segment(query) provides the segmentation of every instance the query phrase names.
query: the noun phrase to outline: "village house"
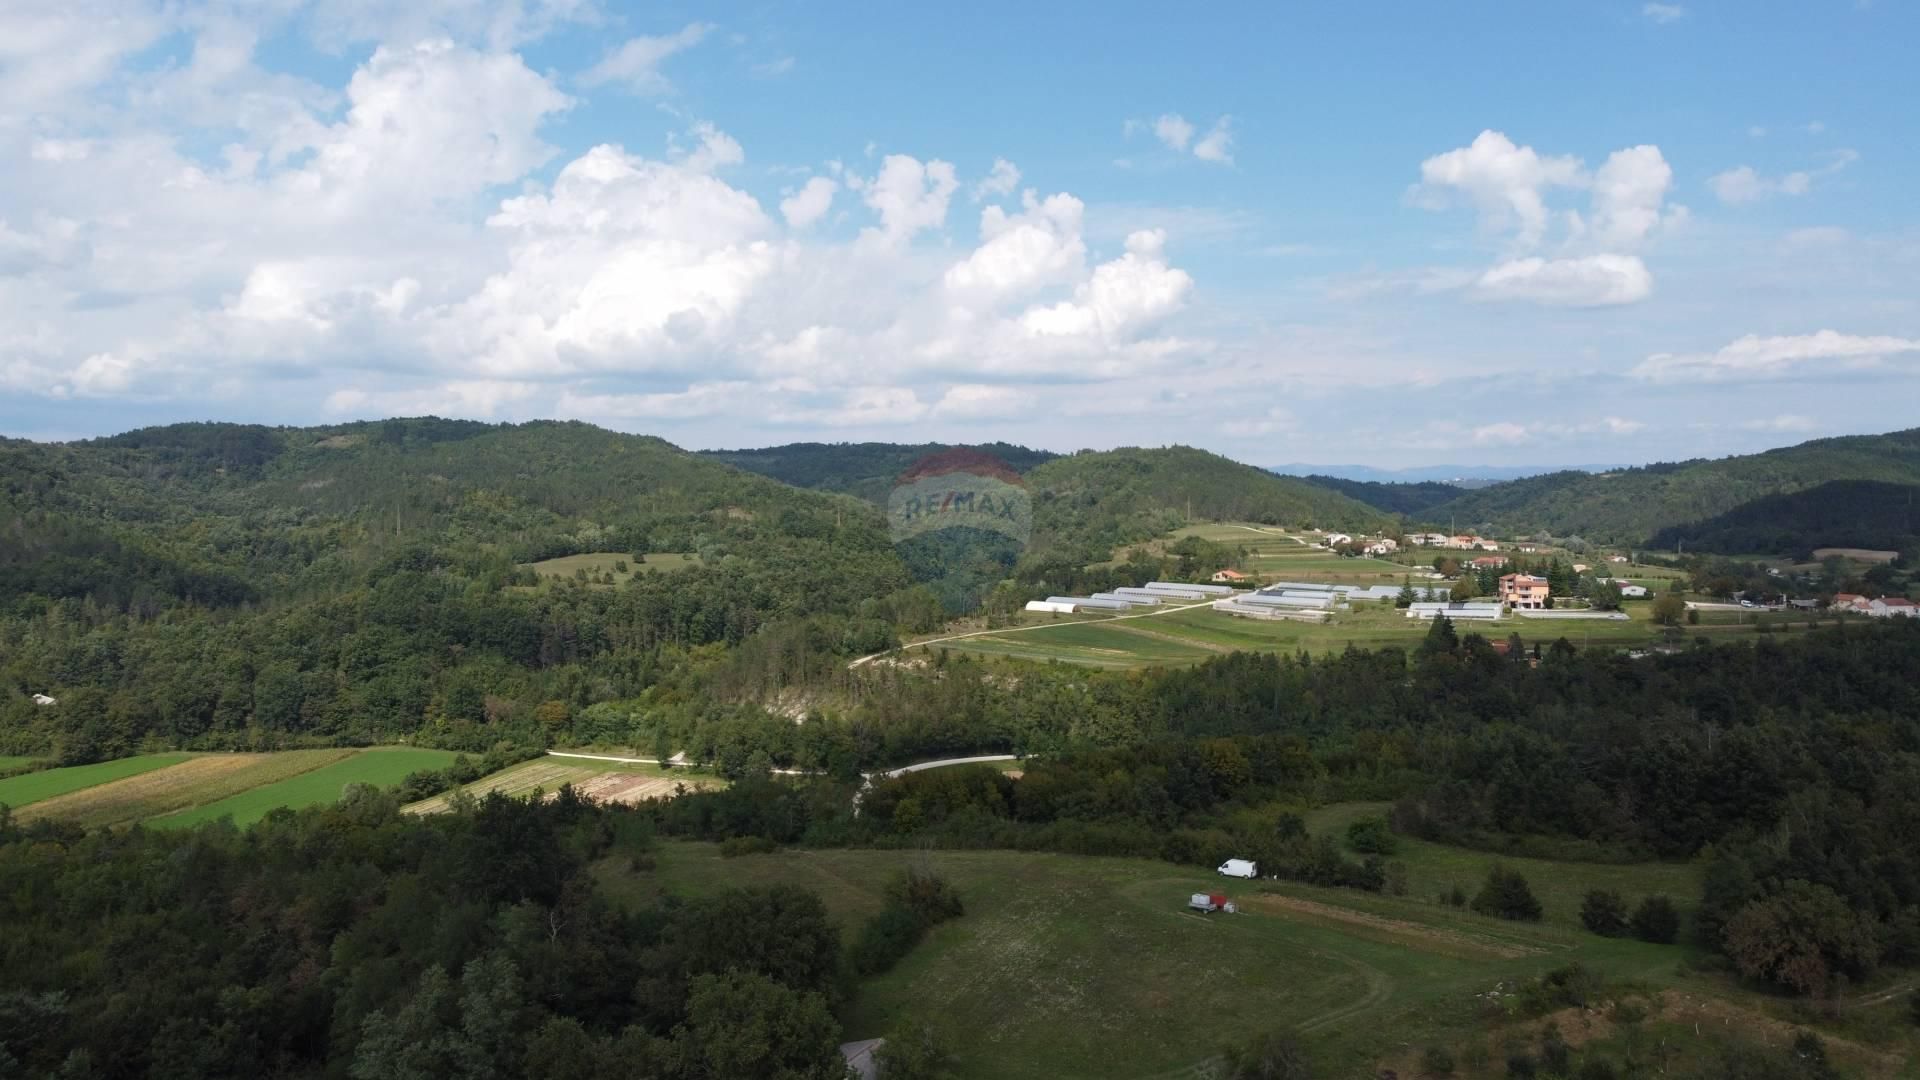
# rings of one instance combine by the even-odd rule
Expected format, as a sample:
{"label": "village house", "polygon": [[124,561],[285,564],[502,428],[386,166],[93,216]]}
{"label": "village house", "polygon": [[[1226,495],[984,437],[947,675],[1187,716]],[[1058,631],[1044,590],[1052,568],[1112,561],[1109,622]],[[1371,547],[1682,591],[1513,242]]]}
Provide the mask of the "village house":
{"label": "village house", "polygon": [[1447,547],[1458,549],[1471,549],[1477,541],[1478,537],[1467,535],[1450,536],[1446,542]]}
{"label": "village house", "polygon": [[1580,563],[1574,563],[1572,566],[1572,570],[1576,573],[1586,573],[1590,568],[1588,564]]}
{"label": "village house", "polygon": [[1323,543],[1330,548],[1342,544],[1351,543],[1353,538],[1347,534],[1335,532],[1325,534],[1322,538]]}
{"label": "village house", "polygon": [[1212,574],[1211,581],[1215,583],[1237,583],[1244,582],[1250,579],[1249,575],[1233,569],[1222,569]]}
{"label": "village house", "polygon": [[1629,560],[1625,555],[1613,555],[1608,557],[1608,562],[1618,564],[1627,563]]}
{"label": "village house", "polygon": [[1539,609],[1548,606],[1549,584],[1546,578],[1523,574],[1508,574],[1499,579],[1499,597],[1501,602],[1518,609]]}
{"label": "village house", "polygon": [[1905,597],[1884,597],[1871,601],[1868,613],[1875,617],[1920,617],[1920,606]]}
{"label": "village house", "polygon": [[1830,606],[1835,609],[1847,610],[1865,614],[1870,612],[1871,602],[1864,595],[1847,593],[1837,593]]}
{"label": "village house", "polygon": [[1471,564],[1475,569],[1504,567],[1508,560],[1503,556],[1481,556],[1472,560]]}
{"label": "village house", "polygon": [[1649,596],[1649,590],[1644,586],[1633,584],[1624,584],[1618,587],[1622,599],[1643,599]]}
{"label": "village house", "polygon": [[1397,543],[1390,539],[1380,539],[1368,543],[1363,550],[1366,555],[1383,555],[1395,552],[1398,548]]}
{"label": "village house", "polygon": [[1479,550],[1496,551],[1500,549],[1500,545],[1497,541],[1481,538],[1475,538],[1473,542],[1473,547]]}

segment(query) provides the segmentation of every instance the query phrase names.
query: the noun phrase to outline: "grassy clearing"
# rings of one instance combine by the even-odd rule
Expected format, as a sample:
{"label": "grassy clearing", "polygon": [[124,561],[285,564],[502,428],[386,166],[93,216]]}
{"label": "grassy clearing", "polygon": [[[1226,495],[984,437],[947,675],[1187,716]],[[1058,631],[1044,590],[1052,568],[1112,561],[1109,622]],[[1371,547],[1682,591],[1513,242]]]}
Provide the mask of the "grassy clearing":
{"label": "grassy clearing", "polygon": [[129,824],[209,804],[303,774],[352,756],[352,749],[321,749],[259,754],[222,754],[194,756],[179,763],[40,801],[25,808],[19,815],[22,819],[61,818],[90,827]]}
{"label": "grassy clearing", "polygon": [[415,771],[446,768],[457,756],[451,751],[397,747],[366,750],[278,782],[265,785],[149,822],[152,826],[170,828],[186,827],[226,817],[242,827],[259,820],[272,810],[284,807],[296,809],[338,801],[347,785],[357,783],[390,788]]}
{"label": "grassy clearing", "polygon": [[[1437,906],[1437,895],[1458,884],[1470,897],[1479,889],[1492,865],[1500,862],[1523,874],[1543,906],[1545,924],[1577,931],[1580,926],[1578,912],[1587,890],[1602,888],[1618,891],[1632,904],[1645,895],[1662,894],[1671,898],[1686,918],[1690,918],[1701,891],[1703,868],[1695,864],[1663,863],[1607,864],[1500,856],[1401,836],[1395,858],[1408,867],[1409,885],[1407,903]],[[1385,816],[1389,803],[1343,803],[1320,808],[1307,816],[1308,831],[1344,841],[1347,826],[1359,818]]]}
{"label": "grassy clearing", "polygon": [[[477,798],[496,791],[511,797],[524,797],[539,793],[551,793],[569,783],[593,797],[626,801],[671,796],[677,784],[693,789],[725,786],[725,781],[707,774],[649,764],[541,757],[512,766],[458,789]],[[450,809],[453,791],[405,807],[409,813],[439,813]]]}
{"label": "grassy clearing", "polygon": [[29,757],[5,755],[0,755],[0,771],[4,771],[30,764],[40,759]]}
{"label": "grassy clearing", "polygon": [[699,565],[700,561],[697,555],[678,553],[652,553],[645,555],[644,560],[637,562],[631,553],[592,553],[562,557],[521,565],[521,569],[531,569],[544,581],[576,579],[580,571],[587,573],[588,584],[604,587],[603,575],[611,575],[615,586],[624,585],[636,573],[655,571],[666,572]]}
{"label": "grassy clearing", "polygon": [[[1474,1027],[1477,995],[1503,979],[1535,974],[1577,959],[1610,973],[1666,984],[1677,981],[1684,949],[1596,938],[1555,924],[1522,926],[1415,901],[1298,886],[1269,893],[1198,870],[1149,861],[1010,852],[794,851],[724,860],[711,844],[664,844],[653,872],[635,873],[616,860],[596,868],[607,893],[640,901],[666,894],[693,899],[733,886],[787,882],[815,890],[846,934],[879,908],[885,880],[910,863],[925,862],[956,884],[967,905],[966,916],[939,927],[891,973],[864,984],[850,1011],[848,1037],[880,1036],[907,1018],[924,1018],[946,1033],[959,1050],[961,1077],[1192,1076],[1224,1046],[1262,1031],[1297,1027],[1330,1076],[1369,1075],[1385,1055]],[[1235,916],[1198,916],[1183,911],[1190,892],[1223,890],[1249,908]]]}
{"label": "grassy clearing", "polygon": [[0,803],[19,809],[58,797],[178,764],[192,756],[185,753],[163,753],[137,756],[88,765],[39,771],[0,781]]}

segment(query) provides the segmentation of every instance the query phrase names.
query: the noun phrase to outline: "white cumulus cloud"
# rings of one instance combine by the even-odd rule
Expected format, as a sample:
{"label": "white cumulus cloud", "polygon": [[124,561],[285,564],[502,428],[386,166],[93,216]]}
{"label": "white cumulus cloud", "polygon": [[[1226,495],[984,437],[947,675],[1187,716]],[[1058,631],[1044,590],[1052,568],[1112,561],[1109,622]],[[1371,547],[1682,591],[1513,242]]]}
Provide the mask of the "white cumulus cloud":
{"label": "white cumulus cloud", "polygon": [[1746,335],[1710,353],[1657,353],[1649,356],[1632,370],[1634,376],[1656,382],[1732,382],[1765,380],[1799,376],[1815,377],[1884,367],[1887,360],[1920,355],[1920,340],[1893,336],[1849,335],[1825,329],[1812,334],[1774,336]]}
{"label": "white cumulus cloud", "polygon": [[801,229],[808,228],[826,215],[839,188],[839,183],[828,177],[816,176],[810,178],[800,189],[782,200],[780,204],[781,213],[790,227]]}

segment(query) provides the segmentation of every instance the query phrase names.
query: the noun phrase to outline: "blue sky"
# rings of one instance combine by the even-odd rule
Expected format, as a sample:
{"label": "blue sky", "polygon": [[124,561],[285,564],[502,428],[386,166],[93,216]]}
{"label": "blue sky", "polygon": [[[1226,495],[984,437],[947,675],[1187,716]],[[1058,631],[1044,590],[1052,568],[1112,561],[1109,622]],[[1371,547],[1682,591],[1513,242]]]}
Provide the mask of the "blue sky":
{"label": "blue sky", "polygon": [[0,10],[0,432],[54,439],[202,418],[309,424],[422,411],[497,420],[572,416],[701,448],[821,440],[1008,440],[1055,449],[1188,442],[1252,462],[1557,464],[1677,459],[1913,425],[1920,391],[1920,154],[1911,141],[1920,17],[1897,3],[1244,5],[1194,16],[1159,5],[635,5],[572,0],[275,0],[257,4],[27,3]]}

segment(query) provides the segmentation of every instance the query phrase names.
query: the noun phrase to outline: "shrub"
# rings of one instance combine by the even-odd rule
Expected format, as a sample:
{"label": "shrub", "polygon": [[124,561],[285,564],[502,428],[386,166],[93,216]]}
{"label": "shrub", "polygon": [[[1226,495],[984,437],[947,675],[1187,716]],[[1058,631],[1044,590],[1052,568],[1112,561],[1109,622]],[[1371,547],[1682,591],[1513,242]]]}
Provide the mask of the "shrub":
{"label": "shrub", "polygon": [[1642,940],[1654,943],[1669,944],[1674,942],[1678,934],[1680,919],[1677,911],[1670,899],[1660,894],[1645,898],[1633,913],[1631,923],[1634,935]]}
{"label": "shrub", "polygon": [[1490,870],[1485,884],[1472,901],[1472,908],[1477,912],[1506,919],[1522,921],[1539,921],[1542,916],[1542,907],[1523,875],[1496,863]]}
{"label": "shrub", "polygon": [[1510,1054],[1507,1060],[1507,1075],[1522,1080],[1530,1080],[1537,1075],[1538,1069],[1535,1059],[1529,1054],[1523,1051]]}
{"label": "shrub", "polygon": [[1628,927],[1626,907],[1620,895],[1610,890],[1595,889],[1586,893],[1580,913],[1581,922],[1589,931],[1602,936],[1617,937],[1626,933]]}
{"label": "shrub", "polygon": [[864,924],[852,950],[853,965],[862,975],[877,975],[889,970],[917,944],[924,930],[916,915],[910,910],[895,905],[882,909]]}
{"label": "shrub", "polygon": [[1452,1075],[1456,1067],[1455,1059],[1447,1048],[1439,1046],[1430,1046],[1422,1053],[1422,1072],[1428,1076],[1443,1077]]}
{"label": "shrub", "polygon": [[1617,1080],[1618,1075],[1617,1071],[1611,1063],[1604,1059],[1594,1058],[1586,1061],[1577,1074],[1579,1080]]}
{"label": "shrub", "polygon": [[767,854],[778,850],[779,844],[770,838],[759,836],[739,836],[723,840],[719,848],[721,856],[727,858],[756,854]]}
{"label": "shrub", "polygon": [[1571,1063],[1571,1050],[1569,1045],[1561,1034],[1556,1024],[1550,1022],[1543,1028],[1540,1039],[1540,1058],[1542,1069],[1551,1076],[1566,1076]]}
{"label": "shrub", "polygon": [[1312,1074],[1310,1062],[1298,1040],[1290,1034],[1269,1033],[1256,1038],[1246,1045],[1230,1048],[1227,1053],[1228,1065],[1227,1076],[1233,1080],[1309,1080]]}
{"label": "shrub", "polygon": [[945,1080],[952,1076],[953,1054],[935,1030],[926,1024],[914,1022],[888,1036],[877,1052],[878,1076],[883,1080]]}
{"label": "shrub", "polygon": [[1354,851],[1366,854],[1391,855],[1397,848],[1397,838],[1392,832],[1384,818],[1365,818],[1352,823],[1347,830],[1347,843]]}
{"label": "shrub", "polygon": [[1920,1026],[1920,992],[1915,992],[1909,999],[1909,1018],[1916,1026]]}

